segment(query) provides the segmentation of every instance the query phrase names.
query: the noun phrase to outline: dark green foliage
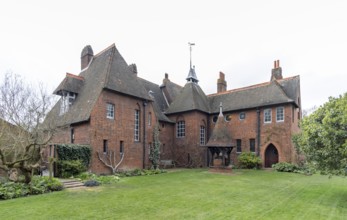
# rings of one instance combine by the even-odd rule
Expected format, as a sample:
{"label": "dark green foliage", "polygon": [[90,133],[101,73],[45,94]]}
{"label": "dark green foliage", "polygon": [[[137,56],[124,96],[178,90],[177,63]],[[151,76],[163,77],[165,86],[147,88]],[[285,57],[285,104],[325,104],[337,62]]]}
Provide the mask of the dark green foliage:
{"label": "dark green foliage", "polygon": [[58,155],[58,176],[65,178],[78,175],[80,173],[86,171],[89,166],[91,157],[91,149],[90,147],[86,145],[68,144],[58,144],[60,145],[56,145],[56,147]]}
{"label": "dark green foliage", "polygon": [[299,168],[297,165],[285,162],[279,162],[281,163],[273,164],[272,167],[273,168],[277,171],[282,172],[294,172],[300,169]]}
{"label": "dark green foliage", "polygon": [[316,172],[315,171],[313,168],[307,165],[300,166],[293,164],[285,162],[279,162],[281,163],[273,164],[272,166],[276,171],[281,172],[290,172],[303,174],[307,175],[311,175]]}
{"label": "dark green foliage", "polygon": [[23,183],[9,182],[5,182],[7,183],[1,183],[0,186],[0,199],[4,199],[3,200],[7,199],[11,199],[20,197],[25,196],[29,193],[29,187],[27,184]]}
{"label": "dark green foliage", "polygon": [[47,177],[34,176],[29,184],[21,183],[10,182],[0,183],[0,199],[9,199],[21,197],[29,195],[41,194],[53,191],[59,191],[63,189],[63,184],[58,180],[54,178],[50,179],[51,178]]}
{"label": "dark green foliage", "polygon": [[251,152],[242,152],[238,157],[239,164],[240,168],[251,169],[258,169],[260,168],[262,163],[260,158],[253,153]]}
{"label": "dark green foliage", "polygon": [[58,168],[60,172],[59,172],[61,177],[65,178],[69,178],[70,177],[75,176],[87,170],[87,168],[81,160],[59,160],[58,163]]}
{"label": "dark green foliage", "polygon": [[101,175],[99,176],[92,173],[86,172],[82,173],[77,177],[80,178],[83,182],[87,183],[85,182],[92,181],[90,180],[96,181],[100,184],[108,184],[115,183],[119,181],[119,177],[114,175]]}
{"label": "dark green foliage", "polygon": [[302,120],[300,125],[301,127],[301,133],[293,136],[293,140],[299,153],[303,153],[309,164],[312,165],[323,174],[338,175],[347,175],[347,93],[337,98],[330,97],[328,102],[319,108],[313,113]]}
{"label": "dark green foliage", "polygon": [[81,160],[86,167],[88,167],[90,163],[91,157],[91,149],[90,147],[86,145],[68,144],[57,144],[56,147],[58,155],[59,160]]}
{"label": "dark green foliage", "polygon": [[100,184],[98,181],[94,180],[86,180],[88,181],[84,182],[84,186],[91,187],[95,186],[99,186]]}

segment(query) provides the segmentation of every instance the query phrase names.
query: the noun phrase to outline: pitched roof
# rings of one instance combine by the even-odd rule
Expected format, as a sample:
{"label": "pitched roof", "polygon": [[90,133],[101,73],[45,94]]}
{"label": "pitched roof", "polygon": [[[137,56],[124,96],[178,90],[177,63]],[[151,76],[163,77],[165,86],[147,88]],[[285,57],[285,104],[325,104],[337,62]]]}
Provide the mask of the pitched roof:
{"label": "pitched roof", "polygon": [[292,85],[298,83],[299,77],[292,77],[277,81],[276,80],[269,82],[255,85],[238,89],[226,91],[226,92],[209,95],[208,97],[210,104],[211,113],[218,113],[219,109],[219,103],[223,102],[224,111],[230,111],[246,109],[272,105],[276,104],[291,103],[295,103],[294,99],[297,92],[299,85]]}
{"label": "pitched roof", "polygon": [[228,129],[227,123],[224,119],[223,115],[220,110],[220,113],[216,122],[215,126],[213,130],[210,138],[205,146],[210,147],[231,147],[233,146],[232,142],[232,138]]}
{"label": "pitched roof", "polygon": [[166,114],[170,114],[188,111],[195,110],[197,110],[208,113],[210,112],[209,107],[209,103],[207,97],[203,91],[197,83],[189,82],[185,84],[185,85],[178,96],[177,97],[171,104],[166,112]]}
{"label": "pitched roof", "polygon": [[52,94],[61,95],[62,91],[66,91],[71,92],[78,94],[80,90],[80,89],[83,85],[84,79],[83,77],[78,76],[68,73],[66,73],[66,77],[64,79]]}
{"label": "pitched roof", "polygon": [[[59,119],[61,124],[62,125],[75,123],[89,120],[91,112],[102,90],[107,89],[131,96],[150,101],[151,99],[146,90],[137,77],[130,69],[125,61],[116,48],[114,44],[93,57],[88,67],[81,72],[79,76],[84,78],[83,84],[80,88],[77,96],[69,110]],[[55,120],[57,115],[59,115],[61,101],[58,101],[49,114],[46,120]],[[66,85],[63,81],[54,92],[58,92],[60,88],[66,88],[60,85]]]}

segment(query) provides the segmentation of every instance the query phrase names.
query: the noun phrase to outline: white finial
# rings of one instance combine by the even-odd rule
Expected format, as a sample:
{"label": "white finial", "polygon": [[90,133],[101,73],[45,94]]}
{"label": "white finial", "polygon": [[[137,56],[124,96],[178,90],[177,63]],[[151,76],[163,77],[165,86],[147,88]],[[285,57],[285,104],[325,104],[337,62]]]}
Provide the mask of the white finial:
{"label": "white finial", "polygon": [[223,109],[222,105],[222,102],[220,102],[220,109],[219,116],[222,116],[223,118],[222,107]]}
{"label": "white finial", "polygon": [[190,48],[190,68],[192,68],[192,46],[195,46],[195,43],[192,43],[188,42],[188,44]]}

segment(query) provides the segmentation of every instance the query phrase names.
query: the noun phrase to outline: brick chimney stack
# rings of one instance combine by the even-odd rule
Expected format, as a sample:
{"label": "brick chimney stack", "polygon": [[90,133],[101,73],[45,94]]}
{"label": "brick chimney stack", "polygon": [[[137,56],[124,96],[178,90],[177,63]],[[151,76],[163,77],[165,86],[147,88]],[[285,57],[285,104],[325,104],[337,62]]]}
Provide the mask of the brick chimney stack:
{"label": "brick chimney stack", "polygon": [[219,79],[217,81],[217,93],[223,92],[227,90],[227,82],[225,80],[225,74],[222,72],[220,72],[219,75]]}
{"label": "brick chimney stack", "polygon": [[136,76],[137,74],[138,73],[136,64],[130,64],[129,67],[132,73],[134,73]]}
{"label": "brick chimney stack", "polygon": [[93,53],[92,47],[89,45],[88,45],[84,47],[81,53],[81,70],[82,70],[88,67],[89,64],[92,59],[94,54]]}
{"label": "brick chimney stack", "polygon": [[270,81],[276,80],[283,79],[282,72],[282,68],[280,66],[279,60],[275,60],[274,63],[274,68],[272,70],[271,80]]}

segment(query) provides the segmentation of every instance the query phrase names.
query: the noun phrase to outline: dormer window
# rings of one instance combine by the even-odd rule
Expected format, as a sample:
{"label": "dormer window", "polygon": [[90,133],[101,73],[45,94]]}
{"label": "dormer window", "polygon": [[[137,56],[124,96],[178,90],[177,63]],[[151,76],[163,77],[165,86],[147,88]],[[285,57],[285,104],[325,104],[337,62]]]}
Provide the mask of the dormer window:
{"label": "dormer window", "polygon": [[64,91],[63,90],[62,95],[60,106],[60,115],[62,115],[66,113],[69,109],[70,107],[73,103],[76,97],[76,94],[71,92]]}

